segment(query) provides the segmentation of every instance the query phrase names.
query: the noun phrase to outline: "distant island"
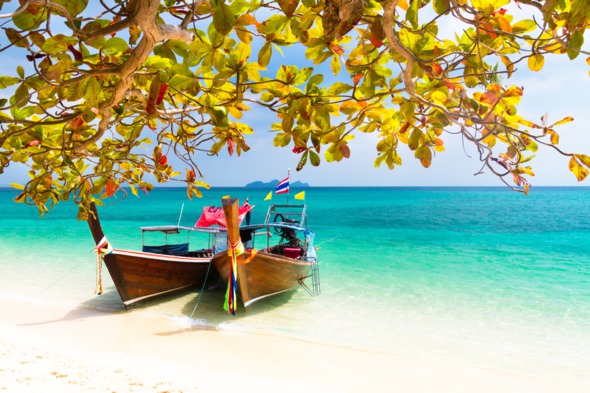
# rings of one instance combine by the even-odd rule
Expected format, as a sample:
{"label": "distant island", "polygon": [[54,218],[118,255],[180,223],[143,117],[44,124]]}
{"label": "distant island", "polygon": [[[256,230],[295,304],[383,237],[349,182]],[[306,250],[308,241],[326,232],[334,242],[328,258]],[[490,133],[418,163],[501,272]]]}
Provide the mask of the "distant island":
{"label": "distant island", "polygon": [[[257,181],[246,184],[245,188],[275,188],[279,182],[279,180],[275,179],[268,182]],[[296,182],[290,182],[290,187],[295,188],[308,188],[311,186],[307,183],[305,183],[298,181],[294,181]]]}

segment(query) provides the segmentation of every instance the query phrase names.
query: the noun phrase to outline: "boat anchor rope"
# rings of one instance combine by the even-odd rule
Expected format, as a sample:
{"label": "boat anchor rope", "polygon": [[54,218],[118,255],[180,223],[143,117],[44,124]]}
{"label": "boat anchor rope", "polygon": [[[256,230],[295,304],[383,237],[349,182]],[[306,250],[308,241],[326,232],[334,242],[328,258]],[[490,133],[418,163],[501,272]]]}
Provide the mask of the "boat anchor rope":
{"label": "boat anchor rope", "polygon": [[105,235],[101,240],[96,246],[95,251],[97,255],[96,278],[96,286],[95,293],[100,296],[103,292],[102,281],[102,267],[104,256],[110,254],[113,250]]}

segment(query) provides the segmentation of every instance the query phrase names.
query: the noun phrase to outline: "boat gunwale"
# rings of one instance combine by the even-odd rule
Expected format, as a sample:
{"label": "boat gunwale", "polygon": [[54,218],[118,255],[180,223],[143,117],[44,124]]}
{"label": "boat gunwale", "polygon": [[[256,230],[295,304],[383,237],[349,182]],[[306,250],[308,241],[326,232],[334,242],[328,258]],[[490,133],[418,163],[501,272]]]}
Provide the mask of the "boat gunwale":
{"label": "boat gunwale", "polygon": [[188,263],[189,262],[196,262],[209,263],[214,255],[210,257],[196,257],[184,256],[167,254],[155,253],[151,253],[142,251],[119,249],[114,248],[112,252],[106,255],[122,255],[149,259],[182,262]]}

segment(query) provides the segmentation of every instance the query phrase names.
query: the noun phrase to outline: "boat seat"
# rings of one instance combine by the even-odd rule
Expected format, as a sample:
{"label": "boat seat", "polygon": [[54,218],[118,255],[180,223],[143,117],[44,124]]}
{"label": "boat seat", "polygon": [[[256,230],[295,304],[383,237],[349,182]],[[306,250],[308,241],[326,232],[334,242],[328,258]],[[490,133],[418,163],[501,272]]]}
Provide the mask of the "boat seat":
{"label": "boat seat", "polygon": [[162,254],[172,255],[176,255],[180,256],[188,254],[188,243],[183,243],[181,244],[171,244],[155,246],[149,246],[143,245],[143,252],[155,253]]}
{"label": "boat seat", "polygon": [[290,258],[296,259],[302,256],[302,248],[289,247],[285,247],[284,250],[284,256]]}

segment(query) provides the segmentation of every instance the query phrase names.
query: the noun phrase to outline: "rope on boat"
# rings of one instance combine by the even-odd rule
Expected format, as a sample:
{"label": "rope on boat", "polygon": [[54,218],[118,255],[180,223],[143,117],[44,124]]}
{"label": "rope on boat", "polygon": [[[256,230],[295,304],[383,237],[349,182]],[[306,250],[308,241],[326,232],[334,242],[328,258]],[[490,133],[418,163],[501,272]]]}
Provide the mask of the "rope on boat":
{"label": "rope on boat", "polygon": [[95,251],[97,255],[97,262],[96,271],[97,275],[96,282],[96,286],[95,293],[100,296],[103,292],[102,279],[102,267],[104,256],[111,253],[113,250],[105,235],[101,240],[96,246]]}
{"label": "rope on boat", "polygon": [[209,264],[203,285],[199,294],[194,308],[189,318],[192,319],[197,309],[199,304],[207,282],[210,271],[210,270],[212,263],[212,258],[209,263]]}

